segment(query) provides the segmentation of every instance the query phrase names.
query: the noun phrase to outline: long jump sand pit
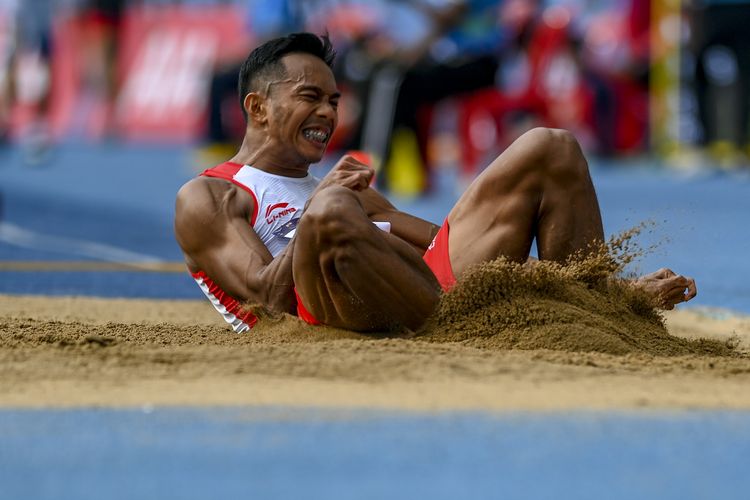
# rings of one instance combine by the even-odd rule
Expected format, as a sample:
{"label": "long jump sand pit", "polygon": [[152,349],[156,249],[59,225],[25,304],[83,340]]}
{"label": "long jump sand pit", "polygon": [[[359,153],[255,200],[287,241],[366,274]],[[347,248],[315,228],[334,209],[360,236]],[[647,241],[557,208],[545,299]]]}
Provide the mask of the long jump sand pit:
{"label": "long jump sand pit", "polygon": [[182,301],[0,296],[0,407],[140,406],[147,405],[264,405],[414,409],[419,410],[537,410],[663,408],[750,408],[750,317],[689,309],[664,314],[664,321],[637,301],[617,294],[602,295],[593,287],[575,281],[552,286],[542,270],[518,285],[503,266],[488,266],[445,298],[426,331],[400,337],[376,338],[326,327],[311,327],[290,316],[262,320],[250,333],[237,335],[228,329],[206,301]]}

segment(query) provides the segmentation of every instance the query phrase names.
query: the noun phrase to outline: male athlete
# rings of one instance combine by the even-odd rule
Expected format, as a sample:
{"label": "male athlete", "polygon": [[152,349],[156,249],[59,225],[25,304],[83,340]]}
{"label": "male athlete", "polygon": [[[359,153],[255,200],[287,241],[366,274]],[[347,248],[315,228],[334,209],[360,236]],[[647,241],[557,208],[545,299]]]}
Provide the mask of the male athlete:
{"label": "male athlete", "polygon": [[[248,123],[241,148],[231,160],[208,170],[183,186],[177,196],[175,230],[189,270],[206,295],[238,333],[251,328],[258,318],[239,307],[242,302],[259,303],[271,310],[296,314],[305,321],[364,332],[419,328],[435,308],[442,291],[448,291],[469,266],[503,256],[518,262],[527,261],[532,241],[536,238],[539,258],[564,262],[574,253],[604,239],[598,202],[580,146],[568,131],[535,128],[522,136],[485,169],[451,210],[441,227],[400,211],[369,186],[374,170],[350,155],[344,155],[321,181],[311,176],[308,166],[321,160],[337,123],[338,90],[330,67],[335,54],[327,38],[308,33],[299,33],[269,41],[252,51],[242,67],[239,80],[240,98]],[[695,282],[665,269],[635,281],[667,309],[696,295]]]}

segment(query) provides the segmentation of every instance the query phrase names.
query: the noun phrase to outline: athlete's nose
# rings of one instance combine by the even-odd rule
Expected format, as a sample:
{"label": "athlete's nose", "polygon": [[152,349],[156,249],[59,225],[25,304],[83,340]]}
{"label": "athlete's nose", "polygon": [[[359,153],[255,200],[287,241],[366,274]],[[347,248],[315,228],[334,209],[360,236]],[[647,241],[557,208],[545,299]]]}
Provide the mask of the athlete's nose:
{"label": "athlete's nose", "polygon": [[322,117],[324,117],[330,121],[335,124],[337,117],[337,110],[335,106],[331,102],[327,100],[323,100],[317,109],[317,114]]}

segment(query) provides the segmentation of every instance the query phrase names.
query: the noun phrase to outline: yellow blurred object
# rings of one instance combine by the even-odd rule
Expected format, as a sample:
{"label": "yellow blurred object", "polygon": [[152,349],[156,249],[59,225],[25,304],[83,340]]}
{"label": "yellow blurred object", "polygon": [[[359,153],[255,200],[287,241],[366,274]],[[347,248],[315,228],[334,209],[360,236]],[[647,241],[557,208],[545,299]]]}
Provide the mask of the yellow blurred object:
{"label": "yellow blurred object", "polygon": [[718,165],[720,168],[729,170],[741,167],[748,164],[748,159],[739,148],[729,141],[721,140],[711,142],[708,146],[708,150],[711,157]]}
{"label": "yellow blurred object", "polygon": [[698,171],[710,166],[712,162],[708,157],[707,153],[704,149],[693,146],[680,147],[677,142],[671,144],[669,148],[665,148],[662,154],[665,164],[672,168],[685,171]]}
{"label": "yellow blurred object", "polygon": [[426,181],[423,162],[421,158],[415,133],[411,129],[399,128],[393,133],[390,158],[386,164],[385,173],[389,191],[398,196],[412,197],[419,195],[424,190]]}
{"label": "yellow blurred object", "polygon": [[679,119],[680,87],[681,49],[680,41],[681,31],[682,0],[653,0],[650,4],[651,8],[650,53],[650,123],[651,143],[654,150],[659,156],[668,159],[676,155],[682,157],[681,149],[684,145],[680,138],[677,124]]}
{"label": "yellow blurred object", "polygon": [[226,143],[211,143],[198,148],[194,152],[194,158],[193,165],[195,170],[199,172],[226,161],[236,153],[237,148],[234,144]]}

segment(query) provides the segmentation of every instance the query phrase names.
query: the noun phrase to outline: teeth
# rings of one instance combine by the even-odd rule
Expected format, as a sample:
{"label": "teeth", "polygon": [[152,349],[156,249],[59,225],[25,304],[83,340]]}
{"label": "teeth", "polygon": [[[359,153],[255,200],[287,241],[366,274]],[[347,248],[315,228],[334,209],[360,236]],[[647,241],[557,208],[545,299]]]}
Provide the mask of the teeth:
{"label": "teeth", "polygon": [[313,129],[307,129],[303,131],[303,135],[308,139],[314,140],[320,142],[326,142],[329,134],[321,130]]}

